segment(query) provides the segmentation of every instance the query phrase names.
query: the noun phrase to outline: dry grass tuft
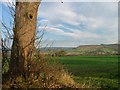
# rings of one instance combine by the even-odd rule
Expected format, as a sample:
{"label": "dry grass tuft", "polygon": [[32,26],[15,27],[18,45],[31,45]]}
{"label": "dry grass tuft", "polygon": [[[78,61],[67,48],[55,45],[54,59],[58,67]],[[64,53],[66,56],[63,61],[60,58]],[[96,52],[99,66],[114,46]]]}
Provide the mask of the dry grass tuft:
{"label": "dry grass tuft", "polygon": [[74,81],[71,77],[70,74],[69,74],[66,72],[62,72],[58,80],[58,82],[59,82],[65,85],[65,86],[72,87],[76,87],[76,83]]}
{"label": "dry grass tuft", "polygon": [[32,72],[27,71],[26,70],[24,74],[19,75],[15,77],[13,76],[9,76],[5,82],[3,82],[3,88],[27,88],[25,89],[30,88],[69,88],[67,87],[72,88],[76,88],[77,86],[77,85],[71,77],[71,75],[66,71],[65,70],[62,65],[58,63],[49,56],[46,56],[42,57],[41,55],[37,55],[36,58],[35,62],[33,63],[31,63]]}

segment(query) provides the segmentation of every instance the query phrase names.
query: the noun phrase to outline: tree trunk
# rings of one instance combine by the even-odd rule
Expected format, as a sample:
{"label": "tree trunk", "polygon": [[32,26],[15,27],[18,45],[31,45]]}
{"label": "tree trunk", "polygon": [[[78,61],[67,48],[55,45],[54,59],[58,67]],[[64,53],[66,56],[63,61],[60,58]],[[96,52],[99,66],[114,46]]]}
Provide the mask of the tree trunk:
{"label": "tree trunk", "polygon": [[38,8],[41,0],[38,1],[40,2],[16,2],[16,8],[15,23],[15,27],[13,31],[14,32],[13,45],[12,44],[11,59],[10,70],[11,74],[15,74],[22,73],[25,71],[23,70],[28,70],[28,68],[31,62],[34,61],[34,48],[35,50],[34,43],[35,39],[36,25],[36,21]]}

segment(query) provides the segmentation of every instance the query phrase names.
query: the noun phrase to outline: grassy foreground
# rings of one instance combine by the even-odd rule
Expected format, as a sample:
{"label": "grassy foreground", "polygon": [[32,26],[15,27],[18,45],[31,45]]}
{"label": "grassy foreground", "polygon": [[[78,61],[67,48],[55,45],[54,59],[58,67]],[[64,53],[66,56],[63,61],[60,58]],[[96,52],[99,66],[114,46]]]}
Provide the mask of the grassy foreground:
{"label": "grassy foreground", "polygon": [[118,60],[118,56],[65,56],[61,57],[57,57],[57,58],[60,62],[64,64],[64,65],[73,76],[74,80],[80,84],[83,86],[81,87],[96,87],[100,88],[98,87],[107,88],[118,88]]}

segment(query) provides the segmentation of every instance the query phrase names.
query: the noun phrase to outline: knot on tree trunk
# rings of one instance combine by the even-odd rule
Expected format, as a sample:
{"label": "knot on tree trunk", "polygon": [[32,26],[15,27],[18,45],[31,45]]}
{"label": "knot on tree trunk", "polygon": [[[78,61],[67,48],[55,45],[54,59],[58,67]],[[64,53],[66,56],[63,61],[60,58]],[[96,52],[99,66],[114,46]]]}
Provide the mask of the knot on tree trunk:
{"label": "knot on tree trunk", "polygon": [[31,11],[27,13],[27,16],[29,20],[32,20],[34,17],[32,11]]}

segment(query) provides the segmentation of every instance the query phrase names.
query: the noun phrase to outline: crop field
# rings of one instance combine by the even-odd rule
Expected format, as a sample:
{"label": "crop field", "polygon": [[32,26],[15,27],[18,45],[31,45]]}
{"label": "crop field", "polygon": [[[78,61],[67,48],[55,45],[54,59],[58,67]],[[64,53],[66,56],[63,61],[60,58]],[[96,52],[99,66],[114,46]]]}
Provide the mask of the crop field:
{"label": "crop field", "polygon": [[86,84],[88,88],[89,87],[94,87],[111,88],[117,88],[119,84],[118,83],[118,56],[61,56],[63,57],[58,57],[56,58],[60,61],[59,62],[63,64],[67,70],[71,73],[75,81],[82,85],[84,87]]}

